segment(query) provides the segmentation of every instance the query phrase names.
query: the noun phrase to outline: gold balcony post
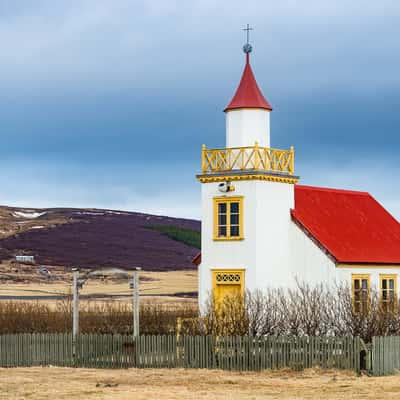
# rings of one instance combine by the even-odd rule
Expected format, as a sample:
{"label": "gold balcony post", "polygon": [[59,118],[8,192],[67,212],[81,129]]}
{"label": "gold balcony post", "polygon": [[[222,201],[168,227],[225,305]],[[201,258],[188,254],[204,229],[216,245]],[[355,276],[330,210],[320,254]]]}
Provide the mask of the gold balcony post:
{"label": "gold balcony post", "polygon": [[232,168],[232,149],[228,148],[226,150],[226,168],[227,170],[231,170]]}
{"label": "gold balcony post", "polygon": [[239,167],[240,170],[244,170],[245,168],[245,148],[241,147],[240,149],[239,147],[239,151],[241,156],[241,162]]}
{"label": "gold balcony post", "polygon": [[294,148],[292,145],[290,148],[290,165],[289,174],[292,175],[294,174]]}
{"label": "gold balcony post", "polygon": [[255,141],[254,152],[254,167],[257,171],[259,168],[260,161],[259,152],[259,146],[258,141]]}
{"label": "gold balcony post", "polygon": [[207,168],[206,155],[206,146],[204,143],[202,146],[202,172],[205,173],[207,172]]}

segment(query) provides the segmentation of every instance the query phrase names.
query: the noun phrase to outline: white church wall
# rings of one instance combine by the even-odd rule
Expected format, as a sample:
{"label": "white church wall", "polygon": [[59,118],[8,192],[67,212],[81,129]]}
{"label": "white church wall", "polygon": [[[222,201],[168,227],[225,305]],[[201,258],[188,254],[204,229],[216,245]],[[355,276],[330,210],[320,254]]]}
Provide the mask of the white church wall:
{"label": "white church wall", "polygon": [[206,183],[202,184],[202,260],[200,268],[200,282],[199,301],[202,305],[210,294],[212,281],[211,272],[214,269],[246,269],[245,278],[246,286],[248,281],[253,279],[247,270],[249,266],[255,264],[255,244],[256,242],[254,225],[255,217],[255,196],[249,194],[255,191],[255,181],[248,181],[244,182],[234,182],[235,190],[234,192],[226,194],[226,197],[243,196],[243,232],[244,240],[236,240],[230,241],[226,240],[216,241],[213,240],[214,216],[213,206],[214,208],[213,198],[224,196],[218,189],[218,183]]}
{"label": "white church wall", "polygon": [[243,196],[243,240],[225,241],[213,241],[214,218],[213,211],[213,199],[222,195],[218,190],[218,183],[208,183],[202,184],[202,261],[199,270],[199,301],[202,305],[211,291],[212,280],[210,272],[214,269],[245,269],[245,283],[247,289],[252,290],[259,288],[285,286],[291,278],[290,257],[288,250],[290,246],[290,237],[289,228],[291,223],[289,210],[293,207],[294,189],[293,185],[274,182],[254,180],[234,181],[235,191],[225,195],[228,197]]}
{"label": "white church wall", "polygon": [[325,284],[330,283],[336,279],[342,278],[340,276],[336,276],[336,267],[334,261],[323,251],[291,220],[290,231],[291,242],[290,251],[292,274],[294,278],[308,283],[312,285],[323,283]]}
{"label": "white church wall", "polygon": [[254,195],[257,199],[256,204],[256,272],[254,279],[247,287],[251,290],[259,288],[289,286],[291,279],[290,255],[289,250],[291,244],[289,230],[291,222],[289,210],[294,207],[294,185],[276,182],[257,181]]}
{"label": "white church wall", "polygon": [[311,285],[324,284],[330,286],[343,283],[351,286],[352,274],[369,274],[372,288],[379,289],[381,274],[396,274],[400,280],[400,268],[371,267],[339,268],[331,258],[300,228],[291,219],[290,210],[293,206],[293,185],[271,182],[253,180],[233,182],[236,190],[226,196],[243,196],[243,219],[244,241],[213,241],[213,198],[223,195],[218,190],[218,183],[202,184],[202,262],[199,268],[199,304],[203,305],[211,292],[212,284],[211,270],[216,269],[245,269],[246,289],[252,291],[258,288],[295,288],[297,279]]}
{"label": "white church wall", "polygon": [[239,147],[254,146],[256,140],[261,147],[270,147],[270,124],[269,111],[264,109],[238,109],[226,112],[226,147]]}
{"label": "white church wall", "polygon": [[371,289],[375,290],[379,292],[380,288],[380,275],[397,275],[397,283],[398,287],[397,294],[399,297],[399,290],[400,268],[389,268],[381,266],[379,267],[370,267],[372,268],[364,267],[340,268],[336,268],[336,276],[344,281],[351,285],[352,274],[361,275],[366,274],[370,276],[370,281]]}
{"label": "white church wall", "polygon": [[[381,266],[377,267],[360,266],[347,268],[337,267],[335,263],[306,233],[293,222],[290,227],[291,241],[291,261],[293,277],[303,282],[313,285],[324,284],[331,287],[337,284],[344,284],[351,287],[353,274],[362,275],[366,274],[370,276],[370,280],[371,288],[379,291],[380,285],[380,275],[397,275],[398,281],[400,277],[400,268],[393,268]],[[398,295],[400,294],[399,290],[400,282],[398,282]]]}

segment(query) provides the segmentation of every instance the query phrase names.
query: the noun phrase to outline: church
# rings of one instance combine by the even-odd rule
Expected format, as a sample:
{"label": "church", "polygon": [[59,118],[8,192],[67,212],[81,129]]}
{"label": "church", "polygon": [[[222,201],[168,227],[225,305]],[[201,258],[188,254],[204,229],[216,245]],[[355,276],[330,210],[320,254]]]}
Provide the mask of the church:
{"label": "church", "polygon": [[270,147],[270,119],[273,109],[262,93],[257,83],[250,64],[251,45],[247,43],[243,48],[245,55],[245,65],[241,80],[236,92],[224,111],[226,118],[226,148],[215,149],[202,148],[201,172],[197,177],[202,186],[201,195],[202,234],[201,251],[193,261],[198,267],[199,277],[199,306],[203,306],[212,293],[218,300],[228,294],[267,288],[292,288],[299,281],[312,285],[319,284],[345,284],[352,288],[353,302],[356,311],[366,308],[371,287],[377,290],[382,302],[389,302],[398,298],[398,282],[400,270],[400,223],[367,192],[344,190],[300,185],[295,169],[295,148],[279,149]]}

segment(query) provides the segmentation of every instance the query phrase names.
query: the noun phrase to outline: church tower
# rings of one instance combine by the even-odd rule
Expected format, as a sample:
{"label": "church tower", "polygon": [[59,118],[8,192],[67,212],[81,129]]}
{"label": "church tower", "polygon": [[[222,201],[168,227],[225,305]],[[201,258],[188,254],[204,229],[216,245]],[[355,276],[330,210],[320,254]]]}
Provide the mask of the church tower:
{"label": "church tower", "polygon": [[290,211],[294,206],[294,184],[299,180],[294,174],[294,151],[292,147],[287,151],[270,148],[270,115],[273,109],[261,92],[253,73],[250,62],[251,45],[247,42],[243,48],[245,55],[245,66],[239,86],[231,101],[225,109],[226,121],[226,147],[219,149],[208,149],[204,144],[202,150],[202,173],[196,176],[202,185],[202,244],[201,263],[199,267],[199,303],[202,307],[212,293],[218,300],[226,294],[243,293],[245,289],[254,290],[261,287],[257,282],[267,282],[270,287],[286,286],[292,275],[290,264]]}

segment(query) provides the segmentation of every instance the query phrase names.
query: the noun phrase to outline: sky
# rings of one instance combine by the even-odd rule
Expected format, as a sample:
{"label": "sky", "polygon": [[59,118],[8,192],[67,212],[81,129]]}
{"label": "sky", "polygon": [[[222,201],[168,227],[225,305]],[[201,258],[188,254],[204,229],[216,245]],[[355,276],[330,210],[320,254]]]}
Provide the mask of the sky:
{"label": "sky", "polygon": [[284,148],[294,145],[296,152],[295,168],[302,184],[368,191],[400,220],[400,1],[348,0],[324,1],[316,0],[204,1],[62,0],[0,0],[0,204],[28,207],[92,207],[131,210],[181,217],[200,218],[200,184],[195,178],[201,167],[200,152],[203,142],[210,148],[225,146],[225,117],[223,110],[236,90],[244,65],[243,45],[245,40],[244,26],[251,23],[252,66],[260,88],[274,109],[271,115],[271,142],[273,147]]}

